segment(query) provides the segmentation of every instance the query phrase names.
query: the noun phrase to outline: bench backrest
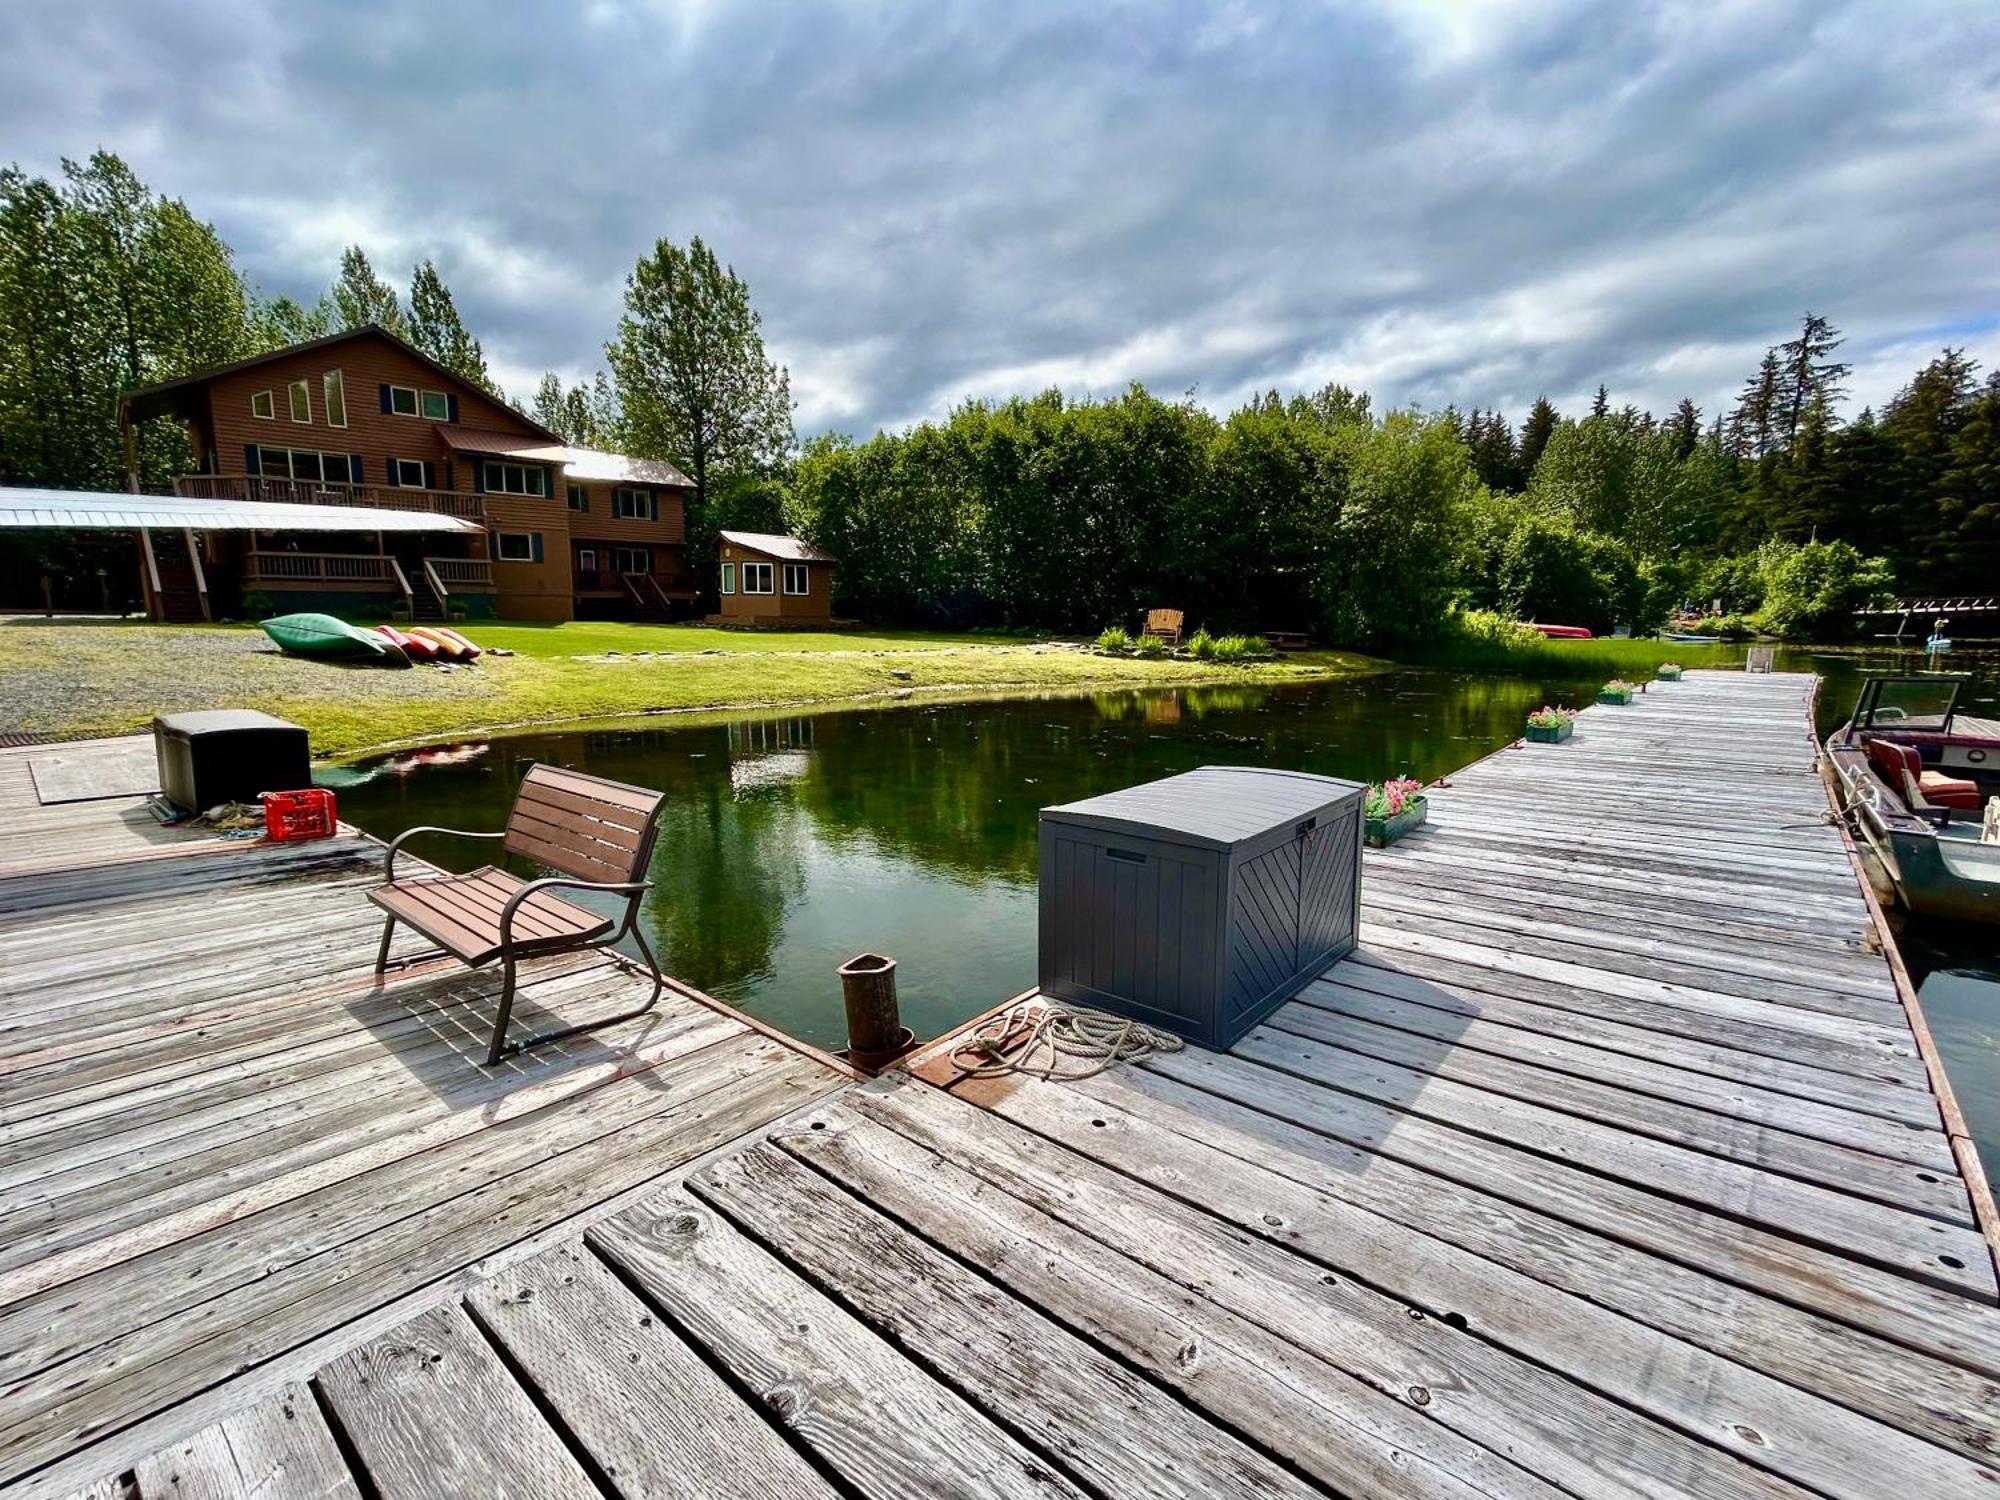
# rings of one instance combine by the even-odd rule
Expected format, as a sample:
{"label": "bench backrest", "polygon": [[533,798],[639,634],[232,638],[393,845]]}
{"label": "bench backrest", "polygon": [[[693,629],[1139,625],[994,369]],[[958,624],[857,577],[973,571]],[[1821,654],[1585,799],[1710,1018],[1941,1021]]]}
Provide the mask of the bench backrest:
{"label": "bench backrest", "polygon": [[1148,612],[1145,627],[1145,633],[1167,633],[1178,634],[1182,629],[1184,618],[1183,612],[1176,609],[1155,609]]}
{"label": "bench backrest", "polygon": [[553,766],[536,764],[525,774],[505,831],[503,848],[570,877],[606,883],[629,883],[644,879],[665,794]]}

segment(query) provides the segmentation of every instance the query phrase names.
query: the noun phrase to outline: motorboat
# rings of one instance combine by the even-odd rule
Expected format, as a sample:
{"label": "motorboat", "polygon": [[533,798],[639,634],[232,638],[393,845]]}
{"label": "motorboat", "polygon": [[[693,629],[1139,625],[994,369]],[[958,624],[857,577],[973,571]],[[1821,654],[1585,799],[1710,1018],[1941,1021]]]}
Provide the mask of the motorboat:
{"label": "motorboat", "polygon": [[2000,722],[1956,711],[1964,679],[1956,674],[1924,673],[1866,678],[1849,721],[1827,739],[1825,750],[1854,830],[1879,861],[1899,903],[1912,913],[1955,921],[2000,924]]}

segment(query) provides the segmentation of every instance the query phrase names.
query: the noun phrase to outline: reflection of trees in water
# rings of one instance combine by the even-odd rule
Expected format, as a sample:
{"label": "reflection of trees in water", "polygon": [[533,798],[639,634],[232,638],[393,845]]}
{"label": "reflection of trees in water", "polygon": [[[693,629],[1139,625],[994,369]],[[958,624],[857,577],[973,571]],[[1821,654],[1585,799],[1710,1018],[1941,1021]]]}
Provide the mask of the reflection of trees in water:
{"label": "reflection of trees in water", "polygon": [[662,813],[660,838],[650,872],[656,883],[644,906],[650,927],[661,939],[663,960],[673,972],[722,994],[768,975],[789,909],[805,893],[808,832],[798,811],[784,792],[744,798],[734,793],[726,760],[689,795],[672,798]]}

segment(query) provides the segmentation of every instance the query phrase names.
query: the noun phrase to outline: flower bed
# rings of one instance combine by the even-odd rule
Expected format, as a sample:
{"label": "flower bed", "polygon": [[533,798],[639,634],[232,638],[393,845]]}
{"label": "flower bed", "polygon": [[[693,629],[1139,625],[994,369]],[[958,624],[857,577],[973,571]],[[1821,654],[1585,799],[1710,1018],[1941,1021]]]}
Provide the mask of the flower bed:
{"label": "flower bed", "polygon": [[1634,684],[1620,679],[1613,679],[1600,689],[1597,700],[1600,704],[1615,705],[1628,705],[1632,702],[1636,689]]}
{"label": "flower bed", "polygon": [[1525,738],[1532,743],[1560,743],[1570,738],[1574,730],[1574,714],[1568,709],[1546,706],[1528,715]]}
{"label": "flower bed", "polygon": [[1422,824],[1427,816],[1427,800],[1423,795],[1421,782],[1411,778],[1400,778],[1370,785],[1364,805],[1366,843],[1371,847],[1381,848],[1395,842]]}

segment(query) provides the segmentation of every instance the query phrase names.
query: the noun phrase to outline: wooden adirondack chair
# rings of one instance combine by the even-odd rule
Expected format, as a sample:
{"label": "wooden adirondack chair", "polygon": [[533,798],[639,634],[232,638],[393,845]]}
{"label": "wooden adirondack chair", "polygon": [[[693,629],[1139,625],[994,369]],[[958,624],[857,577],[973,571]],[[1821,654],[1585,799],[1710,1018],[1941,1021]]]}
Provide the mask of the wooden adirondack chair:
{"label": "wooden adirondack chair", "polygon": [[1171,647],[1177,648],[1181,642],[1184,625],[1184,613],[1175,609],[1153,609],[1148,612],[1143,632],[1144,636],[1162,639]]}
{"label": "wooden adirondack chair", "polygon": [[[369,893],[369,900],[387,913],[375,972],[387,970],[392,936],[399,921],[417,930],[438,947],[397,960],[399,966],[448,955],[477,970],[499,958],[505,975],[486,1063],[540,1044],[627,1020],[651,1010],[665,988],[665,978],[637,920],[664,794],[539,763],[526,772],[505,829],[496,834],[423,826],[406,830],[387,847],[384,884]],[[654,978],[653,994],[643,1005],[609,1016],[508,1042],[507,1029],[515,993],[517,962],[524,957],[609,946],[632,934]],[[500,841],[502,847],[559,873],[527,882],[493,865],[462,875],[438,874],[397,880],[396,857],[407,840],[426,834]],[[595,890],[624,896],[623,917],[614,921],[550,893],[557,889]]]}

